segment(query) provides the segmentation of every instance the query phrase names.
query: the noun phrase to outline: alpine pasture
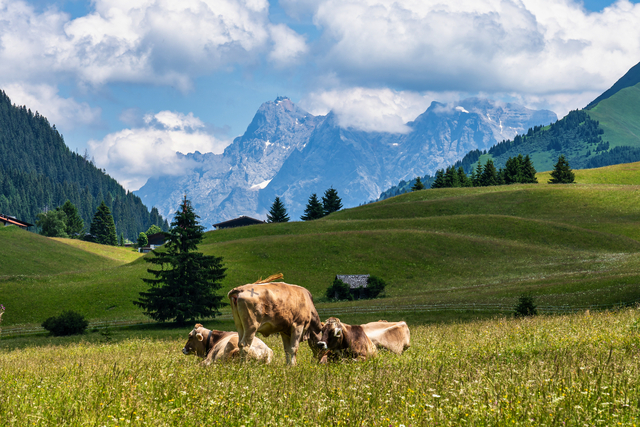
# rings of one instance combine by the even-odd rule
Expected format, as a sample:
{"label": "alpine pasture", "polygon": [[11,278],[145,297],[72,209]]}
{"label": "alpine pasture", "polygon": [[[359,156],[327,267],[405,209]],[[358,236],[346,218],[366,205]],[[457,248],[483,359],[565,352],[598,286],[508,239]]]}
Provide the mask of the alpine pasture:
{"label": "alpine pasture", "polygon": [[[94,324],[119,321],[135,324],[146,320],[131,302],[145,288],[146,262],[130,250],[41,237],[12,227],[0,229],[5,256],[0,266],[0,303],[6,307],[0,341],[0,417],[5,425],[462,425],[636,425],[640,406],[638,387],[640,312],[633,304],[640,300],[640,186],[629,184],[640,171],[640,163],[576,172],[577,184],[552,186],[539,174],[540,184],[419,191],[336,213],[317,221],[259,225],[207,233],[199,251],[224,257],[227,274],[222,292],[280,271],[285,281],[309,288],[322,319],[334,315],[351,324],[381,319],[407,321],[411,329],[412,347],[400,356],[384,352],[367,362],[317,366],[306,343],[300,347],[298,367],[286,368],[279,337],[264,338],[275,354],[272,365],[230,363],[201,368],[196,359],[180,353],[192,324],[183,328],[150,324],[94,330],[82,336],[61,338],[20,334],[68,308],[82,313]],[[336,274],[368,274],[384,278],[389,285],[384,298],[346,302],[329,302],[323,295]],[[512,319],[510,312],[519,295],[531,293],[543,314],[533,319]],[[227,306],[221,318],[201,320],[207,328],[234,330]]]}

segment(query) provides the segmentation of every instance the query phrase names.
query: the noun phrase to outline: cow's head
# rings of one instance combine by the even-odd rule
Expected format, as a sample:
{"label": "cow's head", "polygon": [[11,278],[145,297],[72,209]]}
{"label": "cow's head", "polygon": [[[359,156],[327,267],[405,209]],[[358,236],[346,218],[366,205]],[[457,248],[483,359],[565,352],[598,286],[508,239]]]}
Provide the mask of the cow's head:
{"label": "cow's head", "polygon": [[204,342],[205,336],[205,330],[201,324],[196,324],[193,330],[189,333],[189,337],[187,342],[182,350],[183,354],[188,355],[195,354],[201,357],[205,357],[205,346]]}
{"label": "cow's head", "polygon": [[321,338],[317,345],[320,350],[325,353],[329,351],[338,349],[342,347],[343,337],[343,326],[339,319],[331,316],[323,325],[321,333]]}

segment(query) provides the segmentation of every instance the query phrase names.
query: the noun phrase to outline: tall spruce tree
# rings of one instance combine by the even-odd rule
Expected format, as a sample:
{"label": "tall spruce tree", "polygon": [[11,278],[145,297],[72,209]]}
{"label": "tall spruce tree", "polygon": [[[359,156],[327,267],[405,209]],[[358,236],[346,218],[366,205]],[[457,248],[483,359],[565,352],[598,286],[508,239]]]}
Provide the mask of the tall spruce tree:
{"label": "tall spruce tree", "polygon": [[204,235],[204,228],[199,223],[190,201],[185,196],[179,208],[176,212],[169,231],[166,235],[166,243],[162,252],[152,251],[153,256],[144,260],[160,268],[146,270],[155,277],[151,279],[141,279],[152,286],[148,291],[140,293],[140,299],[132,303],[144,309],[144,314],[157,321],[174,320],[180,324],[200,318],[208,318],[220,315],[219,309],[223,306],[222,296],[216,295],[215,291],[219,290],[226,270],[223,266],[222,257],[206,256],[196,250]]}
{"label": "tall spruce tree", "polygon": [[305,208],[304,215],[300,217],[303,221],[307,221],[314,220],[324,217],[324,211],[323,207],[318,198],[316,193],[313,193],[310,197],[308,202]]}
{"label": "tall spruce tree", "polygon": [[435,174],[435,179],[431,186],[432,189],[442,188],[446,187],[445,176],[444,170],[437,170]]}
{"label": "tall spruce tree", "polygon": [[424,189],[425,188],[423,183],[422,182],[420,176],[416,177],[416,180],[414,184],[411,188],[412,191],[419,191]]}
{"label": "tall spruce tree", "polygon": [[95,242],[100,244],[116,246],[117,242],[116,229],[114,221],[109,208],[107,206],[103,200],[95,212],[90,228],[90,233]]}
{"label": "tall spruce tree", "polygon": [[553,184],[557,184],[574,183],[575,175],[569,166],[569,163],[566,159],[564,155],[560,155],[554,169],[551,173],[551,178],[548,183]]}
{"label": "tall spruce tree", "polygon": [[528,154],[523,158],[522,169],[523,183],[538,183],[536,175],[537,172],[529,155]]}
{"label": "tall spruce tree", "polygon": [[493,186],[498,185],[498,178],[496,169],[492,159],[488,159],[484,167],[480,180],[481,186]]}
{"label": "tall spruce tree", "polygon": [[67,200],[63,205],[61,209],[65,213],[66,217],[66,224],[65,231],[68,236],[72,238],[78,238],[82,237],[82,233],[84,228],[84,223],[82,219],[79,214],[78,210],[74,204]]}
{"label": "tall spruce tree", "polygon": [[289,222],[290,219],[287,213],[286,207],[279,197],[276,197],[267,215],[267,223],[274,223]]}
{"label": "tall spruce tree", "polygon": [[328,215],[331,213],[339,211],[343,207],[341,199],[338,195],[338,192],[332,186],[330,189],[326,190],[322,199],[324,215]]}
{"label": "tall spruce tree", "polygon": [[575,179],[575,175],[569,166],[569,162],[564,156],[564,154],[562,154],[558,157],[558,161],[551,172],[551,179],[549,180],[549,184],[571,184]]}

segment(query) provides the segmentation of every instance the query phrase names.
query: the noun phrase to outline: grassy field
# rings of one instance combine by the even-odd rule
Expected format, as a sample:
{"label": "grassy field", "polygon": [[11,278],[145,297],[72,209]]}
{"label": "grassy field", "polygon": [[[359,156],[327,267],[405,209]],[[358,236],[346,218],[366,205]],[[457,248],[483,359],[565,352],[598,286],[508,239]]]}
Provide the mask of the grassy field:
{"label": "grassy field", "polygon": [[300,348],[298,367],[285,367],[282,346],[277,336],[264,339],[275,352],[275,361],[270,366],[232,363],[201,368],[195,356],[185,357],[180,352],[189,330],[118,330],[107,343],[104,336],[96,333],[77,338],[6,340],[0,353],[0,419],[5,426],[199,426],[302,426],[306,425],[345,426],[463,426],[559,426],[636,426],[640,419],[640,311],[634,308],[619,311],[540,317],[523,320],[498,317],[488,320],[411,327],[412,347],[401,356],[382,352],[374,359],[361,363],[346,362],[324,366],[316,365],[306,344]]}
{"label": "grassy field", "polygon": [[[640,203],[640,185],[636,185],[640,163],[576,172],[578,185],[547,185],[543,174],[538,174],[541,184],[475,188],[429,190],[411,193],[356,208],[344,210],[317,221],[271,224],[208,232],[199,249],[205,253],[223,257],[228,271],[220,293],[280,271],[287,281],[310,288],[321,315],[354,311],[384,312],[423,323],[510,311],[520,293],[532,293],[540,306],[569,309],[630,303],[640,300]],[[0,265],[0,302],[8,308],[3,321],[6,327],[38,325],[45,319],[69,308],[81,312],[91,321],[144,321],[143,315],[132,303],[146,287],[141,278],[146,276],[147,263],[135,252],[65,239],[49,239],[11,227],[0,229],[0,237],[12,262]],[[370,301],[330,302],[323,295],[336,274],[369,274],[378,275],[389,283],[385,298]],[[408,305],[418,305],[423,308],[407,312]]]}

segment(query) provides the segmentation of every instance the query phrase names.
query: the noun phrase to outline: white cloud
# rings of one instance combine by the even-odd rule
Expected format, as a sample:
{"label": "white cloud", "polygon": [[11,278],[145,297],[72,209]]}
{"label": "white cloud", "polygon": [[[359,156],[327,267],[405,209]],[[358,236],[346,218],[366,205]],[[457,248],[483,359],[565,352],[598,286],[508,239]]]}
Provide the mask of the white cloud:
{"label": "white cloud", "polygon": [[59,96],[57,88],[44,84],[35,85],[21,84],[14,83],[4,86],[5,91],[13,103],[17,105],[24,105],[33,111],[37,111],[48,119],[51,125],[55,124],[58,128],[71,129],[79,125],[90,125],[95,124],[100,120],[101,108],[92,108],[85,102],[78,102],[71,98],[64,98]]}
{"label": "white cloud", "polygon": [[40,13],[22,0],[0,0],[0,72],[5,81],[56,81],[66,76],[84,85],[97,86],[113,82],[149,83],[175,86],[182,90],[190,90],[193,78],[221,69],[227,70],[238,64],[254,63],[271,46],[270,59],[277,63],[290,61],[306,51],[304,39],[283,24],[274,25],[269,22],[269,6],[267,0],[96,0],[92,2],[93,10],[87,15],[73,19],[67,14],[52,8]]}
{"label": "white cloud", "polygon": [[203,131],[204,124],[191,113],[187,115],[169,111],[163,111],[154,115],[145,116],[146,127],[123,130],[109,134],[100,141],[89,141],[89,147],[98,167],[103,168],[126,188],[133,191],[139,189],[149,177],[161,175],[181,175],[187,172],[194,166],[192,162],[176,153],[192,153],[196,151],[205,152],[221,153],[229,142],[219,140]]}
{"label": "white cloud", "polygon": [[342,85],[377,87],[392,87],[415,91],[434,90],[505,92],[513,91],[542,95],[606,89],[640,59],[640,6],[621,0],[599,13],[589,13],[577,2],[569,0],[463,0],[445,3],[438,0],[320,0],[314,13],[314,23],[323,30],[325,48],[320,63],[326,72],[336,76]]}
{"label": "white cloud", "polygon": [[295,62],[300,59],[303,55],[307,53],[308,49],[304,38],[285,25],[279,24],[271,27],[271,37],[274,43],[274,48],[269,54],[269,58],[280,66],[284,66]]}
{"label": "white cloud", "polygon": [[411,130],[405,124],[413,120],[420,114],[424,112],[433,100],[446,101],[459,98],[457,94],[445,93],[417,93],[409,91],[395,91],[388,89],[371,89],[358,87],[347,89],[324,91],[310,94],[304,99],[300,103],[303,108],[315,115],[324,114],[331,110],[336,114],[340,126],[347,128],[350,127],[358,130],[399,133],[405,133]]}

